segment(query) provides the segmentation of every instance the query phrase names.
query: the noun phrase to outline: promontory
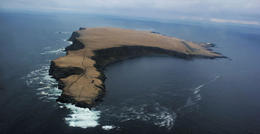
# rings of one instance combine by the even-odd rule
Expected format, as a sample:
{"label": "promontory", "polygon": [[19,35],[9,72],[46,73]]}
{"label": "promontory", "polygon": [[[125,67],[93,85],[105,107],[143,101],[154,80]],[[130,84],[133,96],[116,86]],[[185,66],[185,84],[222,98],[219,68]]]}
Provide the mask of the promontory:
{"label": "promontory", "polygon": [[225,57],[220,54],[212,51],[208,48],[210,44],[200,44],[171,37],[162,35],[156,32],[131,30],[127,29],[105,27],[107,28],[81,28],[77,31],[73,32],[69,40],[73,42],[70,46],[66,47],[66,56],[60,57],[52,61],[49,72],[59,83],[58,86],[62,91],[61,95],[58,99],[58,101],[66,103],[72,103],[81,107],[87,107],[89,108],[96,104],[102,98],[105,93],[105,86],[104,84],[105,76],[103,71],[106,66],[112,63],[136,57],[153,55],[154,54],[162,54],[186,59],[190,59],[195,57],[202,58],[218,58]]}

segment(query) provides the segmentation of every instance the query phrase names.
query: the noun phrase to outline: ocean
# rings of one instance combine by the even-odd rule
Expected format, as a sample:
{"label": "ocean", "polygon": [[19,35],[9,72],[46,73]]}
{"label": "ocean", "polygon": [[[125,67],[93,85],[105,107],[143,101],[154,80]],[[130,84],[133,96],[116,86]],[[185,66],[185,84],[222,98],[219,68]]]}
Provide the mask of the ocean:
{"label": "ocean", "polygon": [[[134,134],[154,133],[161,134],[167,133],[186,134],[260,134],[260,105],[259,101],[260,95],[260,64],[259,60],[260,54],[260,26],[234,25],[177,21],[161,21],[111,16],[75,14],[23,13],[16,13],[0,12],[0,19],[0,60],[1,64],[0,69],[0,134],[22,134],[71,133],[75,134],[90,133],[117,133]],[[159,33],[195,42],[208,42],[216,44],[213,50],[230,58],[210,59],[197,59],[187,60],[163,55],[159,56],[140,57],[116,63],[108,66],[105,71],[107,78],[105,82],[106,88],[106,94],[102,101],[95,107],[91,109],[77,107],[71,104],[63,104],[55,101],[61,92],[57,87],[57,83],[48,73],[50,61],[65,54],[64,48],[72,43],[67,40],[73,32],[80,27],[116,27],[159,32]]]}

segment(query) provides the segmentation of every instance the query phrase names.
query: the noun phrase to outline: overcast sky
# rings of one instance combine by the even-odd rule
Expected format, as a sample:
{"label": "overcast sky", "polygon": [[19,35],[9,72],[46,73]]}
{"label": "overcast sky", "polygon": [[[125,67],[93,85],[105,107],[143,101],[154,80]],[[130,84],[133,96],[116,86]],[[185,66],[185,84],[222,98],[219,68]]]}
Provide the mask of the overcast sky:
{"label": "overcast sky", "polygon": [[206,20],[221,23],[234,23],[249,24],[260,25],[260,0],[0,0],[0,7],[2,10],[6,10],[10,9],[15,10],[26,10],[39,11],[58,12],[80,12],[104,14],[109,14],[125,16],[132,16],[152,18],[173,19],[179,18],[180,19],[189,19],[201,21]]}

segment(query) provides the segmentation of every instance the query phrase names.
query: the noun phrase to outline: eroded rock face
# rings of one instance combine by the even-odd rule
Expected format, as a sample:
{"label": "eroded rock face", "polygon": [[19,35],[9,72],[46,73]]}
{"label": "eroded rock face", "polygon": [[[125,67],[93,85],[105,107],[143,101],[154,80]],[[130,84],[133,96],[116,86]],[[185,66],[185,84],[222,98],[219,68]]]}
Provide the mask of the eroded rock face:
{"label": "eroded rock face", "polygon": [[65,51],[73,51],[81,49],[85,48],[84,47],[84,45],[79,41],[75,39],[74,38],[73,44],[69,46],[68,45],[65,49]]}
{"label": "eroded rock face", "polygon": [[73,32],[71,36],[68,40],[69,41],[70,41],[74,42],[76,39],[77,38],[81,35],[77,32]]}
{"label": "eroded rock face", "polygon": [[163,49],[155,47],[136,46],[123,46],[119,47],[116,47],[98,50],[94,51],[95,54],[96,55],[91,58],[96,61],[96,67],[102,69],[108,65],[116,62],[132,58],[143,56],[147,56],[157,54],[164,54],[172,56],[180,57],[181,58],[190,59],[191,57],[191,56],[186,54],[168,50]]}
{"label": "eroded rock face", "polygon": [[67,55],[59,58],[52,61],[49,72],[55,79],[59,81],[59,88],[63,91],[61,96],[56,100],[65,103],[72,103],[77,105],[77,106],[90,108],[100,101],[101,101],[105,93],[105,87],[104,82],[106,78],[103,71],[106,66],[113,63],[131,58],[149,55],[160,54],[164,54],[186,59],[190,59],[194,57],[207,58],[223,58],[223,55],[210,51],[209,49],[197,44],[172,37],[164,36],[157,33],[151,32],[139,31],[115,28],[80,28],[79,31],[73,32],[71,37],[69,40],[74,43],[66,48]]}
{"label": "eroded rock face", "polygon": [[53,76],[53,78],[57,79],[58,80],[62,78],[65,78],[71,75],[79,75],[84,73],[84,70],[82,68],[76,67],[67,67],[63,68],[55,65],[55,62],[51,61],[50,70],[49,69],[49,74]]}

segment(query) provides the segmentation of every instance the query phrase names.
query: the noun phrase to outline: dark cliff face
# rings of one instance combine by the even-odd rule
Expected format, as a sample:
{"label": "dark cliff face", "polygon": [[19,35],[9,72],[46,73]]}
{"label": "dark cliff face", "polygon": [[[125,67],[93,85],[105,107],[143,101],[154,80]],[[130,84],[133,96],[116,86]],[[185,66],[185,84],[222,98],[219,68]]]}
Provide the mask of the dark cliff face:
{"label": "dark cliff face", "polygon": [[126,59],[144,56],[154,55],[155,54],[168,55],[182,58],[186,59],[190,59],[192,58],[191,55],[186,55],[188,54],[181,53],[174,51],[167,50],[156,47],[135,46],[134,46],[124,46],[120,47],[117,47],[99,50],[94,51],[95,54],[96,55],[91,58],[96,61],[96,63],[95,67],[99,69],[103,69],[108,65],[118,61],[121,61]]}
{"label": "dark cliff face", "polygon": [[83,49],[85,47],[80,41],[76,40],[74,40],[72,45],[66,47],[65,50],[66,51],[70,51],[68,50],[72,51],[75,51],[81,49]]}
{"label": "dark cliff face", "polygon": [[73,32],[71,36],[68,40],[69,41],[70,41],[74,42],[76,39],[77,38],[81,35],[79,33],[75,31],[76,32]]}
{"label": "dark cliff face", "polygon": [[[84,70],[80,68],[76,67],[71,67],[61,68],[55,65],[55,64],[52,60],[51,63],[49,71],[49,75],[50,75],[58,81],[58,88],[62,90],[66,85],[59,79],[64,78],[65,78],[71,75],[79,75],[84,74]],[[62,93],[61,96],[58,97],[57,101],[64,103],[70,103],[74,104],[79,107],[90,108],[94,106],[92,105],[90,105],[83,102],[79,102],[74,99],[74,98],[68,95]]]}
{"label": "dark cliff face", "polygon": [[59,79],[64,78],[65,78],[71,75],[79,75],[84,73],[84,70],[80,68],[76,67],[69,67],[63,68],[57,67],[53,61],[51,61],[51,63],[49,71],[49,75],[50,75],[58,81],[58,87],[59,89],[63,89],[65,87],[64,83]]}
{"label": "dark cliff face", "polygon": [[[84,73],[84,70],[78,67],[69,67],[63,68],[56,66],[54,62],[52,60],[51,63],[49,71],[49,75],[51,75],[57,80],[59,80],[61,78],[65,78],[71,75],[79,75]],[[82,49],[85,47],[84,44],[82,44],[77,38],[81,35],[77,32],[73,32],[70,38],[69,37],[69,41],[72,41],[72,43],[71,45],[66,47],[65,49],[66,53],[68,51],[73,51],[77,50]],[[78,30],[84,30],[87,28],[81,28]]]}
{"label": "dark cliff face", "polygon": [[69,67],[63,68],[57,67],[53,61],[51,61],[51,63],[49,71],[49,75],[52,75],[54,79],[55,78],[57,80],[62,79],[60,78],[65,78],[71,75],[79,75],[85,72],[84,71],[84,70],[78,67]]}
{"label": "dark cliff face", "polygon": [[68,103],[75,104],[75,106],[85,108],[89,108],[90,109],[94,106],[95,106],[96,103],[91,104],[87,104],[84,102],[77,101],[71,96],[64,94],[63,94],[60,96],[59,97],[56,101],[63,103]]}
{"label": "dark cliff face", "polygon": [[[58,88],[62,90],[66,85],[59,79],[64,78],[65,78],[71,75],[81,75],[85,73],[83,69],[78,67],[64,67],[64,68],[56,66],[55,63],[56,62],[51,61],[51,63],[49,71],[49,75],[50,75],[58,81]],[[58,97],[57,101],[64,103],[70,103],[74,104],[79,107],[88,108],[94,107],[95,103],[91,104],[87,104],[83,102],[76,101],[73,97],[62,93],[61,96]],[[73,32],[71,36],[68,40],[68,41],[72,41],[72,43],[71,45],[66,47],[65,50],[66,52],[71,51],[75,51],[81,49],[82,49],[85,47],[77,38],[81,35],[77,32]],[[103,91],[102,93],[100,93],[98,97],[95,101],[101,101],[101,97],[102,99],[104,95],[104,93]],[[101,74],[100,79],[104,81],[105,77],[106,76],[102,75]],[[99,88],[102,88],[104,92],[105,86],[103,85],[103,86]],[[87,28],[81,28],[78,30],[84,30]]]}
{"label": "dark cliff face", "polygon": [[218,58],[226,58],[225,56],[209,57],[210,56],[198,55],[193,55],[182,53],[176,51],[168,50],[157,47],[136,46],[126,46],[122,45],[121,47],[116,47],[99,50],[94,51],[95,55],[96,56],[91,57],[92,59],[96,61],[96,63],[95,67],[102,70],[108,65],[113,63],[131,58],[139,57],[143,56],[156,55],[154,54],[161,55],[166,55],[180,58],[188,60],[190,60],[194,58],[207,58],[211,59]]}
{"label": "dark cliff face", "polygon": [[65,49],[65,51],[70,51],[68,50],[72,51],[79,50],[79,49],[83,49],[85,47],[84,44],[83,44],[78,40],[76,39],[81,35],[77,32],[73,32],[70,38],[69,37],[69,41],[70,41],[74,42],[69,46],[68,45]]}

